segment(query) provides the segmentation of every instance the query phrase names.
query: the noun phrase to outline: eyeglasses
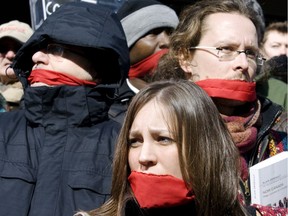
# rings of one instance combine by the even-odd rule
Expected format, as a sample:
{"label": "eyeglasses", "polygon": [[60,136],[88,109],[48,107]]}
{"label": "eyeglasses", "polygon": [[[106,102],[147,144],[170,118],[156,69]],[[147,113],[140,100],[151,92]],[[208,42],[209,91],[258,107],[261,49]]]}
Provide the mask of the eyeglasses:
{"label": "eyeglasses", "polygon": [[246,56],[249,62],[255,63],[260,66],[263,65],[266,59],[261,56],[256,52],[253,50],[248,50],[250,49],[244,50],[234,50],[228,47],[219,47],[201,46],[198,46],[194,47],[190,47],[189,50],[191,49],[208,50],[210,49],[218,51],[217,52],[217,56],[220,61],[231,61],[235,59],[239,54],[244,53]]}
{"label": "eyeglasses", "polygon": [[76,55],[84,56],[85,54],[84,52],[80,52],[82,51],[75,49],[77,48],[68,47],[64,45],[56,44],[48,44],[46,49],[46,53],[51,54],[58,57],[62,57],[64,54],[64,53],[68,51],[68,52],[78,54]]}

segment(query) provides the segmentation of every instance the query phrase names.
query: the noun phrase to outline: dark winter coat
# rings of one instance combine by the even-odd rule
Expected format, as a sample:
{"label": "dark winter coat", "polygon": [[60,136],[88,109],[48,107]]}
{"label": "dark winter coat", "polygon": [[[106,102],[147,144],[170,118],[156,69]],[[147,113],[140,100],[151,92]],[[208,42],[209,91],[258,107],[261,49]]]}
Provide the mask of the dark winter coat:
{"label": "dark winter coat", "polygon": [[122,215],[129,216],[179,216],[177,215],[181,216],[196,215],[195,205],[194,202],[192,202],[188,204],[175,207],[159,208],[145,209],[141,209],[137,203],[136,203],[132,200],[131,200],[127,202],[125,206],[125,213]]}
{"label": "dark winter coat", "polygon": [[[132,201],[128,201],[125,207],[125,211],[124,215],[127,216],[190,216],[197,215],[196,207],[195,206],[195,202],[193,202],[183,205],[174,207],[164,208],[144,209],[139,208],[139,207],[136,203]],[[256,212],[255,208],[251,207],[246,207],[247,213],[251,216],[255,216]],[[228,213],[222,216],[232,216],[232,214],[228,212],[226,212]],[[217,213],[214,214],[217,215]]]}
{"label": "dark winter coat", "polygon": [[[109,196],[111,185],[111,166],[113,158],[114,146],[121,126],[122,125],[108,118],[108,111],[115,93],[115,89],[121,81],[126,79],[129,66],[129,51],[126,44],[124,32],[115,14],[97,5],[86,3],[72,3],[62,6],[44,22],[17,54],[13,67],[24,87],[24,109],[17,111],[0,114],[0,215],[13,216],[71,216],[78,210],[89,210],[99,206],[105,202]],[[114,53],[114,59],[106,59],[105,64],[116,64],[115,71],[102,71],[104,83],[93,88],[84,86],[30,87],[27,82],[32,66],[31,56],[37,51],[46,47],[49,41],[92,48],[101,48],[108,49]]]}
{"label": "dark winter coat", "polygon": [[[268,99],[260,96],[257,96],[261,104],[261,125],[258,129],[256,144],[256,148],[252,152],[247,158],[247,162],[250,167],[274,155],[287,150],[287,113],[282,106],[279,105],[272,102]],[[243,193],[243,198],[247,206],[251,204],[250,179],[248,178],[245,182],[241,181],[240,183]]]}

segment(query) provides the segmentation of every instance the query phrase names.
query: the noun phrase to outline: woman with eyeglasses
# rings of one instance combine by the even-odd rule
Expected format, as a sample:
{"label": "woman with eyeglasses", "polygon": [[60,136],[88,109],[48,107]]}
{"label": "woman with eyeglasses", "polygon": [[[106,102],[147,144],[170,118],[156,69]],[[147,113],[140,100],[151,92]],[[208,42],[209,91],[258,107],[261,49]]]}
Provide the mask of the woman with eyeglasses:
{"label": "woman with eyeglasses", "polygon": [[108,118],[108,110],[116,96],[117,89],[127,76],[129,68],[129,53],[124,32],[115,12],[98,4],[79,2],[72,2],[63,5],[47,18],[24,45],[18,51],[12,66],[24,88],[23,109],[7,113],[0,113],[0,215],[29,216],[70,216],[80,209],[91,209],[99,206],[105,202],[110,195],[112,172],[111,168],[114,148],[121,124]]}
{"label": "woman with eyeglasses", "polygon": [[[241,185],[242,189],[241,196],[244,203],[250,205],[251,192],[249,186],[249,167],[277,154],[283,151],[287,151],[287,115],[283,108],[267,99],[256,95],[254,78],[265,60],[259,53],[259,45],[261,41],[262,29],[259,17],[251,7],[246,7],[246,1],[238,0],[203,0],[185,8],[180,15],[179,24],[171,36],[169,53],[160,60],[159,66],[154,76],[154,81],[184,76],[188,80],[195,83],[205,90],[215,103],[233,138],[235,144],[238,148],[241,156]],[[265,207],[261,208],[261,212],[264,212]],[[274,211],[269,207],[267,211]]]}

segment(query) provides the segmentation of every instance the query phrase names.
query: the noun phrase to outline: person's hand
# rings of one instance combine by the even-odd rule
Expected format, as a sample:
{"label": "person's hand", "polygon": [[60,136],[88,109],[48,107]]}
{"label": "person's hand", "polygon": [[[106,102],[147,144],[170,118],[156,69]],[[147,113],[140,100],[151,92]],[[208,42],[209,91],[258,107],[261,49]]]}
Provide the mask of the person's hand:
{"label": "person's hand", "polygon": [[15,74],[13,69],[9,66],[11,65],[4,64],[2,65],[1,63],[0,68],[0,82],[6,85],[6,84],[13,83],[17,81],[17,78]]}

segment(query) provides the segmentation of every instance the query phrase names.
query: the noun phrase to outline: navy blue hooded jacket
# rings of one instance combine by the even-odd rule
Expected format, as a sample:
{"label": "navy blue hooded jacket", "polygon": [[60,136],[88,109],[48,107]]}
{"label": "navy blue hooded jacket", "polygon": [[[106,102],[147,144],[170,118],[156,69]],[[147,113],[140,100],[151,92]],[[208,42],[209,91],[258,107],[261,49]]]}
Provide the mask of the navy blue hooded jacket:
{"label": "navy blue hooded jacket", "polygon": [[[114,12],[98,5],[83,3],[69,3],[61,6],[57,11],[47,18],[18,52],[12,66],[24,87],[23,109],[16,111],[0,114],[0,215],[11,216],[71,216],[78,210],[88,210],[96,208],[106,201],[110,193],[112,169],[111,168],[115,144],[121,125],[108,118],[108,111],[113,99],[117,93],[117,87],[121,81],[126,79],[129,67],[129,52],[121,24]],[[89,48],[89,56],[95,64],[102,78],[102,83],[95,87],[79,86],[30,87],[27,81],[33,65],[32,56],[37,51],[45,48],[50,41],[59,43]],[[106,54],[101,56],[98,52]]]}

